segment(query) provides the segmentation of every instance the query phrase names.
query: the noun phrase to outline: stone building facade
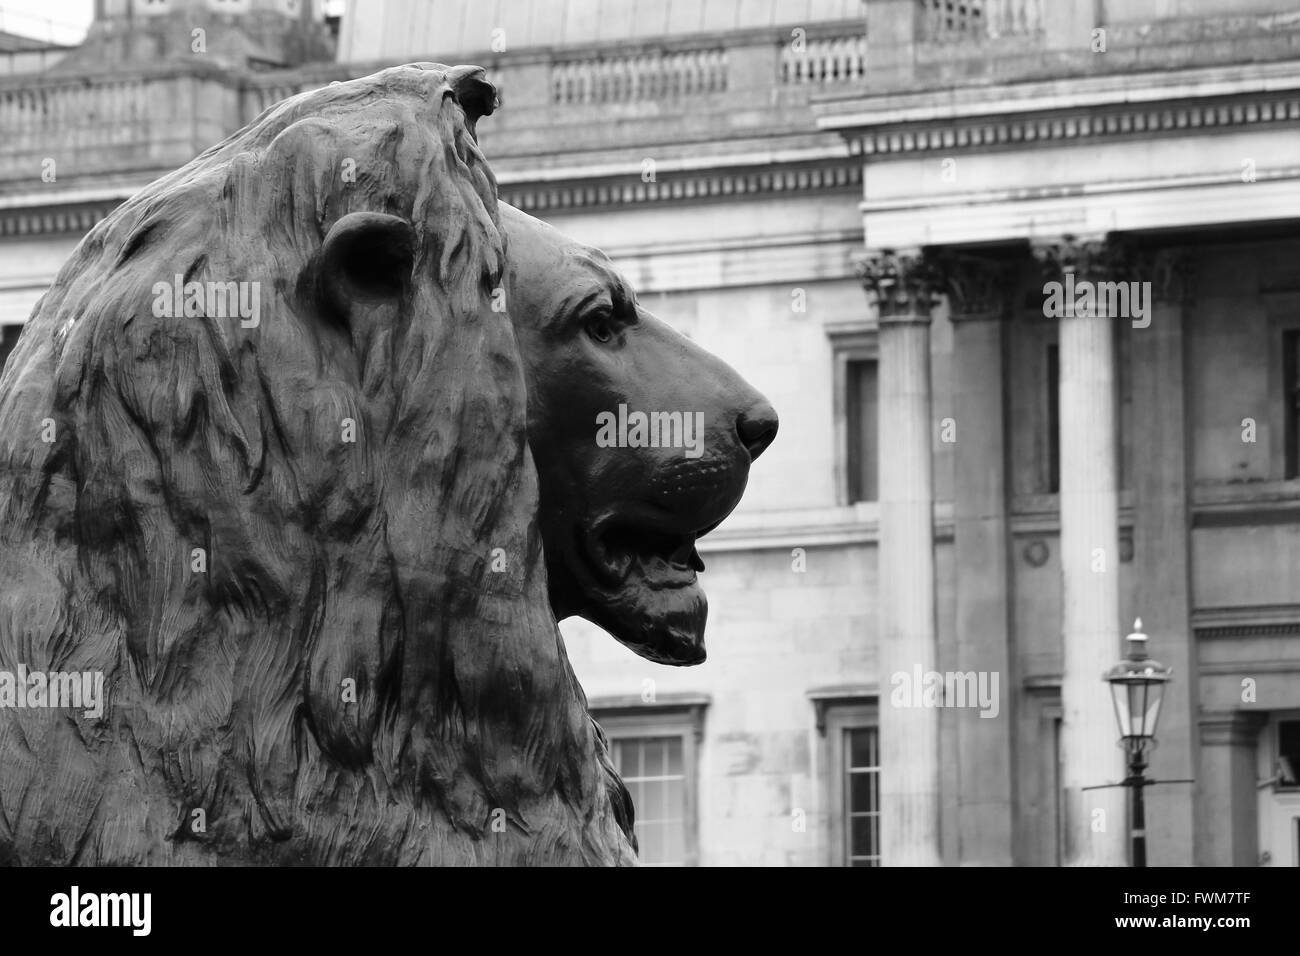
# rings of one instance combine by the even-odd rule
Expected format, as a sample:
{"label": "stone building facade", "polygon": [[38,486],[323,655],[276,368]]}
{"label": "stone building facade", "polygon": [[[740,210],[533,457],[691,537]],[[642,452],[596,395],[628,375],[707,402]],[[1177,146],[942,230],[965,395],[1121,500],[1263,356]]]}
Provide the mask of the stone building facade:
{"label": "stone building facade", "polygon": [[[755,467],[741,508],[700,545],[710,603],[709,661],[682,671],[649,665],[582,621],[564,623],[570,654],[635,796],[647,862],[776,865],[1123,865],[1129,852],[1124,790],[1093,789],[1125,773],[1103,670],[1121,657],[1121,638],[1141,616],[1153,655],[1174,668],[1149,773],[1166,783],[1148,790],[1147,829],[1151,864],[1300,865],[1300,16],[1279,0],[965,0],[640,0],[636,3],[353,0],[341,23],[337,60],[322,60],[319,10],[266,1],[172,0],[168,12],[146,14],[142,0],[105,0],[85,49],[43,72],[0,78],[0,317],[8,343],[79,236],[116,203],[291,93],[409,59],[481,63],[502,90],[503,108],[478,127],[506,200],[611,253],[648,307],[736,366],[781,412],[781,435]],[[1048,283],[1126,291],[1116,309],[1056,315]],[[190,50],[192,29],[215,22],[221,57]],[[954,675],[936,708],[915,687],[929,672]]]}

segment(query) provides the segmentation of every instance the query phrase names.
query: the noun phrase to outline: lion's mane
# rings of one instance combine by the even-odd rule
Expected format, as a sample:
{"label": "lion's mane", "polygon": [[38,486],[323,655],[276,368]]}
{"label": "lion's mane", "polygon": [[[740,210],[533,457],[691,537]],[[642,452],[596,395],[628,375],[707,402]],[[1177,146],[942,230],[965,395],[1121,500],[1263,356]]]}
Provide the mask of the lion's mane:
{"label": "lion's mane", "polygon": [[[37,306],[0,382],[0,670],[103,672],[105,709],[98,719],[70,710],[0,708],[0,862],[175,865],[229,861],[340,864],[630,862],[630,807],[568,661],[548,604],[536,517],[538,484],[526,440],[524,377],[508,315],[491,309],[505,254],[494,185],[457,89],[484,82],[470,69],[417,63],[294,97],[125,203],[87,235]],[[417,240],[409,284],[354,326],[325,311],[310,277],[331,224],[361,210],[408,219]],[[237,317],[155,317],[153,287],[180,274],[187,282],[260,282],[260,324],[246,329]],[[340,440],[350,418],[355,441]]]}

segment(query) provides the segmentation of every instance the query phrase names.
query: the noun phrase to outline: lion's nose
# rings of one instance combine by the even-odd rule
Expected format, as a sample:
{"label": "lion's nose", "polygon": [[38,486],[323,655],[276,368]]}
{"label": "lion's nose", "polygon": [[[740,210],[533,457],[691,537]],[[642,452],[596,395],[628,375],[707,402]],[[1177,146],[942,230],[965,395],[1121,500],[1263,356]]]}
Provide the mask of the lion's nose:
{"label": "lion's nose", "polygon": [[740,414],[737,420],[737,432],[741,442],[749,452],[751,460],[756,459],[773,441],[777,433],[779,421],[775,410],[766,400],[760,400]]}

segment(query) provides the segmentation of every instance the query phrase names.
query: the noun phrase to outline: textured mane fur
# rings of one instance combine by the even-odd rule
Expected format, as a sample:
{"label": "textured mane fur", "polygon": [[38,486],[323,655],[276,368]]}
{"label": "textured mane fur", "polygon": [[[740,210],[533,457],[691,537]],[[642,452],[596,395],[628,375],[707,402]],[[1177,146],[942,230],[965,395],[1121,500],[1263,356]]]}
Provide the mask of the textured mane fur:
{"label": "textured mane fur", "polygon": [[[125,203],[87,235],[36,308],[0,382],[0,670],[103,672],[105,709],[98,719],[74,710],[0,708],[0,862],[199,864],[225,860],[335,864],[630,863],[630,807],[570,666],[548,603],[537,522],[538,484],[526,440],[524,376],[509,317],[490,308],[505,258],[494,181],[454,93],[455,69],[420,63],[296,96]],[[402,217],[416,230],[414,269],[403,293],[354,326],[327,312],[310,277],[325,235],[343,215],[364,210]],[[155,317],[153,286],[178,274],[191,281],[260,283],[260,323],[246,329],[237,316]],[[355,680],[356,702],[344,702],[344,681]],[[494,548],[504,553],[505,571],[492,570]],[[354,422],[355,442],[341,440],[346,420]]]}

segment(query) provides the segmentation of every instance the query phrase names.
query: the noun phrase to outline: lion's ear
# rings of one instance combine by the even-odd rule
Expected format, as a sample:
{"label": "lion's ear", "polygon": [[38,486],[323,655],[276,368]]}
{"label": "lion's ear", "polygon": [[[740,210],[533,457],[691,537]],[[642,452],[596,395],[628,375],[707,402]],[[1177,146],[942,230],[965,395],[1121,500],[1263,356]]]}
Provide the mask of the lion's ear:
{"label": "lion's ear", "polygon": [[494,84],[487,80],[485,69],[477,66],[457,66],[448,71],[447,80],[456,99],[466,115],[466,127],[477,142],[476,128],[477,120],[484,116],[491,115],[500,104],[499,92]]}
{"label": "lion's ear", "polygon": [[356,304],[378,304],[399,298],[410,285],[416,244],[414,229],[408,221],[391,215],[371,212],[357,212],[345,215],[332,226],[325,238],[315,264],[317,286],[320,296],[342,317],[347,318]]}

